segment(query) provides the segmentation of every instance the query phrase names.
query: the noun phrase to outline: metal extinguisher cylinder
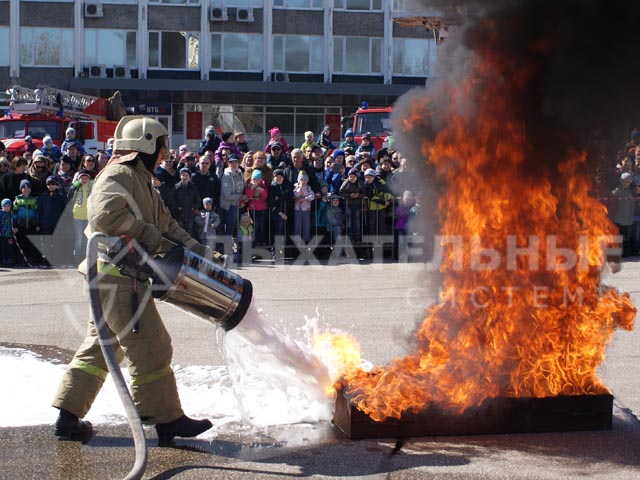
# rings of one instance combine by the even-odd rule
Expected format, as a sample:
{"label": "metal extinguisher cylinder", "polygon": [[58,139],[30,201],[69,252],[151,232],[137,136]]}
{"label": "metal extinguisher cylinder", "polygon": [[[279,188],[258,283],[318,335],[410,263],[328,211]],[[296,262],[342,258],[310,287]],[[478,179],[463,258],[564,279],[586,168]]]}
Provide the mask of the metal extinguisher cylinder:
{"label": "metal extinguisher cylinder", "polygon": [[252,300],[252,286],[251,282],[208,259],[200,256],[186,248],[177,245],[163,256],[155,258],[152,263],[154,272],[153,281],[153,298],[173,304],[182,309],[204,318],[223,327],[226,332],[238,325],[247,312]]}

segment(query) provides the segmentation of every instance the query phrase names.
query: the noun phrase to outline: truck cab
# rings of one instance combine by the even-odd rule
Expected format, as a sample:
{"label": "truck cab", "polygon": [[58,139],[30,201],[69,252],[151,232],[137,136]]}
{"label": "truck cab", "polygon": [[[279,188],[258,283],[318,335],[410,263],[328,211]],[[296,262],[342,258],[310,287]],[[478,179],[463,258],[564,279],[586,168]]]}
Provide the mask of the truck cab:
{"label": "truck cab", "polygon": [[361,143],[363,133],[371,133],[371,139],[375,149],[378,151],[383,148],[386,148],[386,141],[391,131],[390,118],[392,107],[383,107],[369,108],[366,102],[363,102],[362,106],[354,113],[353,118],[352,129],[354,133],[354,140],[357,144]]}

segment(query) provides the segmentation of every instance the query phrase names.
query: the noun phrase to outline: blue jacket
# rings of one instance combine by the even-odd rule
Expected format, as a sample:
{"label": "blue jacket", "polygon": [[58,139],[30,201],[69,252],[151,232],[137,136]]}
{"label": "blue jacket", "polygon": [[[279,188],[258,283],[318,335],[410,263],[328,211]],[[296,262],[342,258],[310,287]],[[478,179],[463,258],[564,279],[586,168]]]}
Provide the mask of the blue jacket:
{"label": "blue jacket", "polygon": [[12,216],[11,212],[5,212],[0,209],[0,237],[7,238],[11,238],[13,235],[12,227],[13,229],[12,220]]}
{"label": "blue jacket", "polygon": [[86,152],[84,146],[80,141],[76,139],[70,140],[64,139],[66,140],[62,143],[62,147],[61,150],[63,155],[66,155],[67,151],[68,148],[70,144],[75,144],[80,152],[81,156],[85,155]]}
{"label": "blue jacket", "polygon": [[53,233],[58,222],[64,210],[66,202],[65,196],[59,191],[57,191],[52,195],[48,191],[41,194],[37,199],[37,205],[38,215],[40,219],[42,233],[46,235]]}

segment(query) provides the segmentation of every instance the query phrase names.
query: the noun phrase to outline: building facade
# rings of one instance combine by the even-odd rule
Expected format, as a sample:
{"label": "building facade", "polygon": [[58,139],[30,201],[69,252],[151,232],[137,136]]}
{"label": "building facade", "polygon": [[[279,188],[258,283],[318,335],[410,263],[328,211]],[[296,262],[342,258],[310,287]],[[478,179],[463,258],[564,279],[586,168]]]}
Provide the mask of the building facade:
{"label": "building facade", "polygon": [[326,123],[332,126],[337,141],[341,117],[351,114],[363,100],[371,106],[390,106],[399,95],[431,78],[437,49],[433,34],[425,28],[403,26],[393,21],[399,10],[399,0],[5,0],[0,1],[0,77],[6,88],[18,84],[33,88],[43,84],[62,89],[107,97],[119,89],[126,107],[133,112],[154,116],[170,128],[173,146],[185,142],[194,147],[202,137],[205,126],[212,124],[220,131],[244,131],[253,149],[264,146],[268,129],[277,125],[291,145],[300,145],[307,129],[318,134]]}

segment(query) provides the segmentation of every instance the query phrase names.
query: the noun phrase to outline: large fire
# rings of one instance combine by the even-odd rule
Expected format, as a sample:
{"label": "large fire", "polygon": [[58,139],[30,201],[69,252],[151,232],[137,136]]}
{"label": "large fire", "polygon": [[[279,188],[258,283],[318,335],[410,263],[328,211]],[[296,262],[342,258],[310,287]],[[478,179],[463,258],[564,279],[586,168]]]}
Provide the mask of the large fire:
{"label": "large fire", "polygon": [[[495,53],[493,48],[478,52],[462,83],[442,85],[414,103],[412,113],[404,118],[401,128],[410,133],[430,115],[432,104],[448,98],[449,109],[441,109],[433,136],[422,143],[422,154],[443,186],[438,203],[443,282],[441,302],[428,308],[423,324],[415,331],[417,351],[372,372],[362,372],[352,357],[342,372],[341,387],[354,404],[376,421],[420,410],[430,403],[458,412],[494,397],[538,397],[608,393],[595,373],[615,328],[632,329],[636,310],[626,295],[600,285],[600,274],[605,261],[607,244],[612,244],[616,229],[607,217],[606,208],[589,195],[590,181],[585,167],[586,153],[562,146],[560,157],[537,168],[532,160],[540,148],[528,139],[525,88],[536,74],[536,64],[521,65]],[[533,50],[547,48],[546,44],[532,45]]]}

